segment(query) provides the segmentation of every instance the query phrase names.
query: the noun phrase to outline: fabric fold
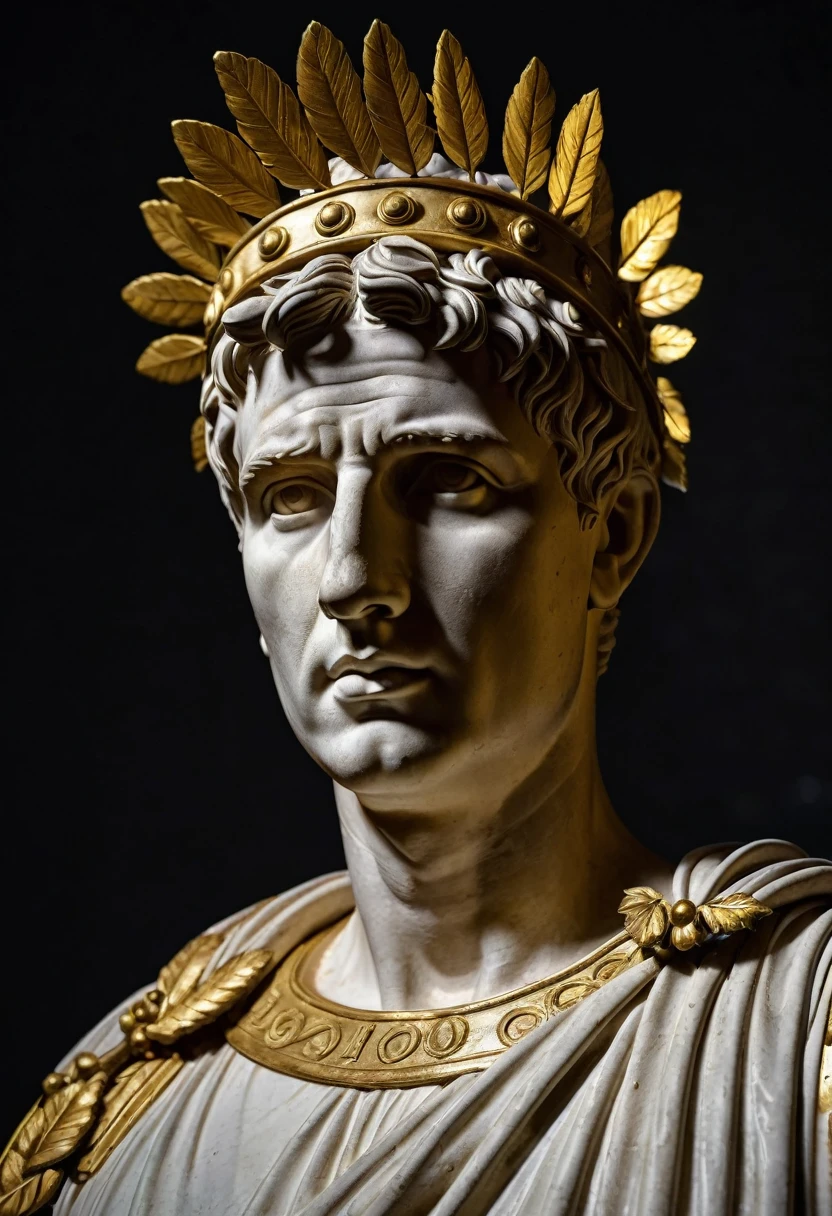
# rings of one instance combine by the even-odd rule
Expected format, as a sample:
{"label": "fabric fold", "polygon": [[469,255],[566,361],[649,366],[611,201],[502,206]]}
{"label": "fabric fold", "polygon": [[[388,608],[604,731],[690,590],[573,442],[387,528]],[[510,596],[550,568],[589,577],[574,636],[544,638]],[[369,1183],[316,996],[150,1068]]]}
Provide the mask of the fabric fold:
{"label": "fabric fold", "polygon": [[[402,1090],[341,1089],[290,1077],[251,1062],[226,1045],[187,1063],[89,1182],[64,1188],[55,1216],[804,1216],[831,1216],[827,1117],[818,1108],[820,1062],[832,991],[832,863],[812,858],[786,842],[768,840],[698,850],[679,863],[671,895],[701,903],[732,891],[746,891],[775,909],[753,933],[740,931],[664,963],[649,957],[532,1030],[486,1069],[439,1085]],[[226,935],[214,962],[261,945],[282,954],[349,911],[354,903],[346,874],[327,875],[222,923]],[[117,1020],[124,1004],[73,1049],[100,1051],[118,1041]]]}

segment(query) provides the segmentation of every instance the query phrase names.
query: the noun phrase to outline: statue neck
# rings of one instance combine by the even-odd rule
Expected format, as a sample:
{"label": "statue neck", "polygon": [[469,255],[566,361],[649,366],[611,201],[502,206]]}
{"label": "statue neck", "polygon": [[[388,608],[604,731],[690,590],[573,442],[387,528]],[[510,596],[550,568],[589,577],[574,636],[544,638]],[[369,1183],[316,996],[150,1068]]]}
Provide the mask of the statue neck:
{"label": "statue neck", "polygon": [[584,748],[561,740],[538,770],[509,795],[489,806],[486,791],[478,790],[468,807],[434,805],[394,811],[369,809],[351,792],[336,786],[336,796],[357,911],[322,959],[317,980],[322,995],[356,1007],[391,1009],[437,1008],[483,999],[555,973],[605,941],[622,928],[617,909],[623,887],[640,884],[669,888],[670,868],[635,841],[613,811],[600,776],[592,731],[584,732]]}

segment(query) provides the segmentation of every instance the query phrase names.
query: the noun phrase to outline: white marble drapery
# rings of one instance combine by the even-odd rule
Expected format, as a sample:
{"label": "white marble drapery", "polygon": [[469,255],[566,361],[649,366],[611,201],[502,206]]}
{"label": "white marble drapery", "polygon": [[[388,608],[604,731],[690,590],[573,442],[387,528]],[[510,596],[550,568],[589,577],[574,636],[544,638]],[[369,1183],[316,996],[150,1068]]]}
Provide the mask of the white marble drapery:
{"label": "white marble drapery", "polygon": [[[742,888],[775,909],[754,934],[740,933],[715,945],[697,967],[688,956],[662,967],[653,960],[638,965],[527,1035],[486,1070],[440,1086],[374,1091],[343,1089],[288,1078],[251,1062],[226,1046],[187,1065],[88,1184],[66,1186],[56,1208],[58,1216],[474,1216],[565,1216],[574,1212],[602,1216],[831,1216],[828,1116],[818,1111],[818,1085],[825,1025],[832,994],[832,863],[811,859],[784,841],[762,841],[748,846],[699,850],[685,858],[676,870],[672,896],[698,902]],[[262,944],[284,953],[353,905],[346,875],[330,875],[264,904],[229,933],[215,961]],[[118,1040],[117,1010],[74,1049],[101,1052]]]}

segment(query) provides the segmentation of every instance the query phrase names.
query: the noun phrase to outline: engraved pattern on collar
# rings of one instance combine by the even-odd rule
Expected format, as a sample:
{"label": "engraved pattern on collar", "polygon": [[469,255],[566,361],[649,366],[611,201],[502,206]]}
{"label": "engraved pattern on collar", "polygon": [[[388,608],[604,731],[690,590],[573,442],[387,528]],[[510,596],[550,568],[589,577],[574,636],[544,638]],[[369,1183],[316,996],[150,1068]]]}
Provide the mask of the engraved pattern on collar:
{"label": "engraved pattern on collar", "polygon": [[310,980],[325,945],[342,926],[343,920],[299,944],[279,965],[268,988],[226,1036],[229,1043],[243,1055],[275,1071],[306,1080],[359,1088],[399,1088],[446,1082],[455,1077],[484,1068],[538,1025],[562,1012],[647,955],[623,932],[574,964],[552,976],[489,999],[438,1010],[388,1011],[353,1009],[317,995]]}

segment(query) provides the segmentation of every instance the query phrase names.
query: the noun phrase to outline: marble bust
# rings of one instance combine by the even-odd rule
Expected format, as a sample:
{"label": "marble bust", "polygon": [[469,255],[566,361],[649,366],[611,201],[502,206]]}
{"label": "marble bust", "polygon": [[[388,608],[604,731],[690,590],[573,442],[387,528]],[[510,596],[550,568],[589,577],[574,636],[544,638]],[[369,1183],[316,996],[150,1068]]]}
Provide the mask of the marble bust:
{"label": "marble bust", "polygon": [[[611,807],[597,763],[594,720],[597,681],[609,662],[620,604],[659,528],[661,479],[682,480],[681,406],[663,416],[606,308],[588,295],[603,266],[595,244],[566,226],[593,119],[585,97],[583,135],[561,209],[548,221],[514,178],[462,171],[442,106],[442,52],[464,79],[457,43],[442,38],[432,99],[450,162],[431,152],[410,164],[330,160],[323,203],[312,194],[270,211],[234,248],[199,304],[208,304],[200,437],[239,538],[245,582],[282,706],[298,739],[333,781],[348,867],[234,915],[185,948],[146,995],[135,994],[91,1032],[44,1083],[45,1097],[4,1160],[0,1212],[28,1213],[52,1197],[61,1216],[303,1216],[515,1213],[680,1214],[829,1212],[829,1097],[822,1073],[832,984],[832,866],[778,839],[701,848],[672,867],[633,838]],[[372,125],[387,153],[371,76],[372,52],[392,46],[388,29],[375,23],[365,87]],[[570,274],[528,267],[554,234],[570,252]],[[300,98],[322,142],[342,153],[316,109],[299,67]],[[50,1150],[50,1130],[75,1109],[79,1135]],[[332,35],[313,24],[312,39],[325,66]],[[267,160],[226,88],[241,134]],[[546,100],[538,77],[531,112]]]}

